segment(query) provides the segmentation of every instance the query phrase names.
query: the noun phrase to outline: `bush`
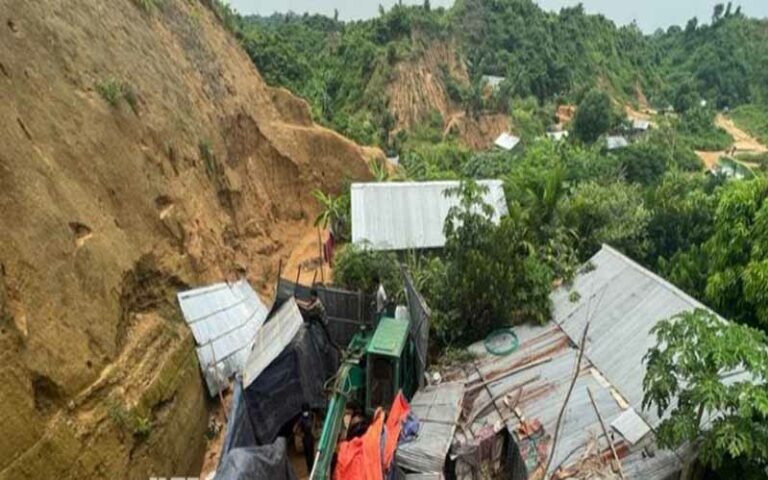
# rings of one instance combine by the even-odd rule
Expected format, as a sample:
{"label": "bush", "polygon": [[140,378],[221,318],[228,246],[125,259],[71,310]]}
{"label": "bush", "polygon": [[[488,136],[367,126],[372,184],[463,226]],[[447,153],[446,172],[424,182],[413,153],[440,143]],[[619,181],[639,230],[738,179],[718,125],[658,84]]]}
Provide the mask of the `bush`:
{"label": "bush", "polygon": [[598,90],[592,90],[586,94],[583,100],[579,104],[573,122],[573,129],[575,136],[584,142],[591,143],[595,141],[603,134],[617,124],[618,116],[614,113],[610,97],[604,91]]}
{"label": "bush", "polygon": [[392,253],[375,251],[365,246],[360,246],[353,244],[347,244],[339,253],[335,260],[333,272],[334,284],[346,289],[357,291],[372,292],[377,287],[373,279],[377,274],[383,283],[388,294],[394,299],[402,289],[402,284],[396,256]]}
{"label": "bush", "polygon": [[539,257],[535,249],[530,248],[524,237],[525,230],[516,217],[506,216],[498,226],[491,219],[491,207],[483,202],[482,195],[484,188],[470,181],[464,182],[452,194],[459,196],[459,205],[451,209],[445,224],[446,242],[444,252],[445,271],[435,303],[433,324],[436,340],[443,345],[466,345],[482,338],[495,329],[521,323],[525,321],[544,322],[550,318],[550,286],[554,275]]}

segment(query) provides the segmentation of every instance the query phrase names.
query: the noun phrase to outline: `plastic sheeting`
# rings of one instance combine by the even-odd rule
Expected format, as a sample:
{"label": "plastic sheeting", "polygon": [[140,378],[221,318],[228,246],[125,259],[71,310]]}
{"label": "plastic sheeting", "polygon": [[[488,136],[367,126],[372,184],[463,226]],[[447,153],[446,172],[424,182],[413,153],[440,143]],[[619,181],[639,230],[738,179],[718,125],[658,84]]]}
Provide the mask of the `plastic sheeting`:
{"label": "plastic sheeting", "polygon": [[338,367],[338,353],[328,341],[320,325],[304,323],[290,343],[245,390],[245,399],[249,416],[257,443],[266,444],[274,440],[282,427],[300,412],[302,404],[306,402],[313,408],[324,408],[326,401],[324,390],[324,383],[335,374]]}
{"label": "plastic sheeting", "polygon": [[288,459],[285,438],[280,437],[273,444],[256,447],[237,448],[229,451],[223,458],[213,480],[268,480],[297,480],[297,477]]}
{"label": "plastic sheeting", "polygon": [[220,455],[220,464],[230,450],[238,448],[255,446],[257,444],[252,424],[248,415],[243,392],[242,380],[239,376],[235,379],[231,405],[223,443]]}
{"label": "plastic sheeting", "polygon": [[416,376],[419,388],[423,387],[425,382],[424,373],[426,369],[429,343],[429,322],[431,313],[424,300],[415,288],[410,274],[403,268],[403,274],[407,301],[411,324],[410,325],[410,337],[416,351],[417,356],[416,360]]}

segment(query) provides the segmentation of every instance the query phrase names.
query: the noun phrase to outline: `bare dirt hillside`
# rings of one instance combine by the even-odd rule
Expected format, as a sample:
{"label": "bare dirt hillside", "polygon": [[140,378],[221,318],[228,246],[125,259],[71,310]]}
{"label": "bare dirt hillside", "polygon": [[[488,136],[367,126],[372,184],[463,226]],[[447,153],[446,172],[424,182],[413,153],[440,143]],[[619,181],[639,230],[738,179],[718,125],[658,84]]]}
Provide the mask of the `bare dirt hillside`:
{"label": "bare dirt hillside", "polygon": [[189,331],[179,316],[174,294],[179,289],[246,273],[253,284],[264,287],[274,278],[279,257],[288,257],[316,212],[310,189],[338,190],[345,179],[367,177],[366,157],[375,154],[312,122],[307,105],[287,92],[268,88],[243,52],[206,6],[194,0],[167,0],[148,13],[131,0],[96,2],[85,0],[3,0],[0,9],[0,263],[0,479],[147,478],[151,475],[197,475],[202,461],[208,408]]}
{"label": "bare dirt hillside", "polygon": [[[451,100],[445,84],[443,71],[448,72],[459,84],[469,85],[469,76],[467,68],[458,52],[455,40],[431,41],[423,46],[423,50],[412,58],[398,63],[395,68],[392,81],[388,84],[387,93],[389,100],[389,109],[396,122],[396,130],[409,129],[429,119],[433,112],[438,112],[443,117],[445,134],[454,133],[467,145],[476,149],[488,148],[498,136],[509,128],[509,122],[505,115],[494,114],[490,115],[467,116],[461,107]],[[420,44],[417,37],[413,44]]]}
{"label": "bare dirt hillside", "polygon": [[715,119],[715,125],[725,130],[733,137],[734,141],[732,146],[733,150],[712,152],[700,151],[696,152],[704,163],[707,169],[711,169],[715,167],[719,159],[724,156],[728,156],[733,153],[763,153],[768,151],[768,147],[764,145],[757,139],[737,127],[731,119],[719,113]]}

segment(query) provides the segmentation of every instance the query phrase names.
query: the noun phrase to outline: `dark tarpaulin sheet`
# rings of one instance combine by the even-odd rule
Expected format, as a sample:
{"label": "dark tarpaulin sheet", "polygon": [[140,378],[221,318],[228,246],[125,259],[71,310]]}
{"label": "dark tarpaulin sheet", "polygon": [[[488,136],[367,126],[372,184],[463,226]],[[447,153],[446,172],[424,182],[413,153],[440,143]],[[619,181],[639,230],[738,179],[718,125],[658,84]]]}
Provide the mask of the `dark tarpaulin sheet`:
{"label": "dark tarpaulin sheet", "polygon": [[220,463],[229,451],[238,448],[255,446],[257,444],[253,428],[249,417],[248,417],[242,385],[242,378],[238,375],[235,380],[233,393],[228,422],[226,428],[225,436],[220,455]]}
{"label": "dark tarpaulin sheet", "polygon": [[[336,288],[317,285],[318,295],[325,307],[328,321],[328,328],[330,336],[342,349],[348,345],[355,333],[359,331],[361,326],[366,326],[369,330],[374,326],[375,308],[374,296]],[[302,299],[308,299],[312,287],[298,284],[281,278],[278,282],[276,296],[272,311],[276,311],[285,301],[295,295]]]}
{"label": "dark tarpaulin sheet", "polygon": [[416,375],[417,375],[419,388],[423,387],[425,382],[424,373],[426,369],[429,340],[430,317],[431,313],[424,300],[413,285],[413,281],[409,273],[403,267],[402,272],[404,279],[408,309],[410,317],[410,337],[415,347],[417,355]]}
{"label": "dark tarpaulin sheet", "polygon": [[321,325],[305,323],[288,346],[283,351],[245,390],[245,402],[255,438],[257,444],[269,444],[276,438],[281,428],[300,412],[302,404],[306,402],[313,409],[325,408],[326,400],[323,384],[336,373],[338,366],[338,351],[329,343]]}
{"label": "dark tarpaulin sheet", "polygon": [[275,442],[269,445],[254,447],[236,448],[229,451],[223,458],[213,480],[297,480],[297,477],[288,459],[285,438],[279,437]]}

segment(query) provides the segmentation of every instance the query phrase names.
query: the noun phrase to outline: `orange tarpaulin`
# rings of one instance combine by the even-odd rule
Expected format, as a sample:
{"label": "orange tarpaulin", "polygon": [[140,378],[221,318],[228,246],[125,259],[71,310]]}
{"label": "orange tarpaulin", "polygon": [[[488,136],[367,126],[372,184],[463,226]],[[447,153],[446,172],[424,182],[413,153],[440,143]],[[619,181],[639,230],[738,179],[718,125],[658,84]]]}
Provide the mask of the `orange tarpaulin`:
{"label": "orange tarpaulin", "polygon": [[334,480],[382,480],[381,438],[384,420],[384,414],[382,409],[377,409],[372,423],[364,435],[350,441],[340,442],[336,467],[333,475]]}
{"label": "orange tarpaulin", "polygon": [[386,421],[386,440],[384,454],[384,469],[388,470],[391,463],[398,443],[403,421],[410,410],[409,404],[400,391],[393,403]]}

